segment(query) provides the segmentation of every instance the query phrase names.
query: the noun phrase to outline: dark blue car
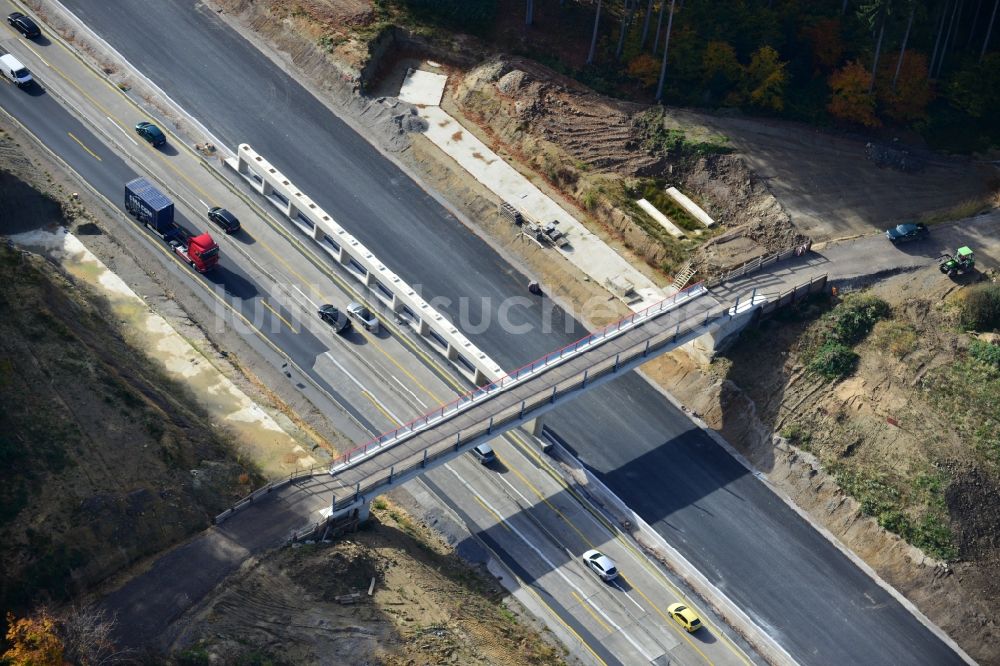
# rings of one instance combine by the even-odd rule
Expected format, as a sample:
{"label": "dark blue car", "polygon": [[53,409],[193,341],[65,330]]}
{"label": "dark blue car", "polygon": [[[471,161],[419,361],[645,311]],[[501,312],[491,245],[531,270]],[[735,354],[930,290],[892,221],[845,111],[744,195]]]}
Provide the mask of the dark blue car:
{"label": "dark blue car", "polygon": [[913,240],[917,240],[925,238],[929,233],[925,224],[921,223],[912,223],[910,224],[903,224],[899,225],[886,231],[886,236],[891,242],[895,243]]}

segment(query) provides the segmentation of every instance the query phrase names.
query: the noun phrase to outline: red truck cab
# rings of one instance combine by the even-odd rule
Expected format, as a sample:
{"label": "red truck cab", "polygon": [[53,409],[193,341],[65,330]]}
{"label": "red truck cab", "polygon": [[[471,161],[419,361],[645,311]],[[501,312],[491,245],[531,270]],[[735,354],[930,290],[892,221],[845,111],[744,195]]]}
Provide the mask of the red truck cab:
{"label": "red truck cab", "polygon": [[175,251],[186,260],[199,272],[204,273],[215,267],[219,260],[219,247],[208,232],[187,238],[186,247],[182,244],[175,246]]}

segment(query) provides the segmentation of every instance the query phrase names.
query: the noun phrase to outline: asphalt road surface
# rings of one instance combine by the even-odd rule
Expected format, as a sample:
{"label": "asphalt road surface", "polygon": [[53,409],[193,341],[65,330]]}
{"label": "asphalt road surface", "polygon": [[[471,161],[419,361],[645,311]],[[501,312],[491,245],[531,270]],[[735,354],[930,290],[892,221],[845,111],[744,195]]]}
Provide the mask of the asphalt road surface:
{"label": "asphalt road surface", "polygon": [[[958,656],[714,443],[692,427],[688,419],[634,373],[570,404],[548,421],[598,475],[775,638],[796,659],[804,663],[941,664],[960,662]],[[112,0],[98,5],[82,0],[64,3],[227,145],[249,142],[408,282],[421,286],[424,296],[452,299],[437,305],[455,320],[464,296],[471,322],[481,321],[484,309],[493,316],[505,297],[523,295],[528,280],[287,75],[200,4]],[[576,323],[568,334],[556,315],[554,332],[542,333],[540,308],[516,307],[516,317],[533,324],[532,332],[513,336],[493,325],[468,337],[509,370],[579,337],[583,331]],[[7,87],[1,97],[6,108],[8,95],[19,92]],[[115,194],[123,182],[115,175]]]}

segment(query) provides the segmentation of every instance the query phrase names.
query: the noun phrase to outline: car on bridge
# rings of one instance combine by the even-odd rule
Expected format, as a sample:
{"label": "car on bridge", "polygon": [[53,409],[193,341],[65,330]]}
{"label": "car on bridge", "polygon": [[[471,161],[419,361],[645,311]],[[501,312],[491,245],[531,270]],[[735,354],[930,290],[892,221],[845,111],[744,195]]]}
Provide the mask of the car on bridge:
{"label": "car on bridge", "polygon": [[619,574],[616,564],[613,560],[596,549],[592,549],[583,554],[583,560],[589,569],[599,576],[603,581],[608,582],[613,581]]}
{"label": "car on bridge", "polygon": [[689,633],[693,633],[702,627],[701,621],[698,615],[691,609],[685,605],[680,603],[676,603],[668,606],[667,611],[672,618]]}
{"label": "car on bridge", "polygon": [[886,236],[892,243],[896,243],[914,240],[919,240],[927,237],[929,231],[926,225],[922,223],[912,223],[908,224],[901,224],[886,231]]}
{"label": "car on bridge", "polygon": [[155,147],[163,146],[166,142],[166,136],[156,125],[147,121],[141,121],[135,125],[135,130],[138,135]]}
{"label": "car on bridge", "polygon": [[23,35],[25,38],[32,39],[40,37],[41,33],[37,24],[29,17],[19,12],[14,12],[8,15],[7,20],[8,24]]}

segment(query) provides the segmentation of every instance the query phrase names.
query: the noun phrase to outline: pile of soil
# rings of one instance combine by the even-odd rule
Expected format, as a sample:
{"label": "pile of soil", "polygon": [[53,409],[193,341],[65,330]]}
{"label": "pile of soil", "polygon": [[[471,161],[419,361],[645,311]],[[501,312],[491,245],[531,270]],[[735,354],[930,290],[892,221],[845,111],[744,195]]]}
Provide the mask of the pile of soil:
{"label": "pile of soil", "polygon": [[[676,269],[678,256],[690,260],[706,276],[759,256],[781,251],[805,241],[779,203],[738,154],[702,154],[710,143],[724,143],[724,139],[707,129],[654,107],[606,98],[531,60],[501,57],[468,71],[451,89],[456,110],[483,129],[496,147],[515,157],[574,202],[586,223],[589,216],[617,235],[656,268],[671,258],[670,266]],[[625,192],[640,179],[651,179],[664,189],[673,183],[711,214],[726,239],[743,238],[742,242],[721,252],[710,240],[699,250],[650,231],[648,225],[636,224],[635,215],[645,215],[630,209]],[[594,197],[595,191],[608,196]]]}
{"label": "pile of soil", "polygon": [[181,619],[175,653],[213,659],[224,655],[229,663],[250,663],[250,657],[263,657],[274,663],[324,663],[333,654],[343,663],[416,664],[562,664],[562,650],[553,647],[502,605],[503,591],[489,575],[462,562],[448,546],[391,500],[383,498],[376,501],[371,522],[363,529],[334,543],[311,544],[280,550],[229,579],[194,613]]}

